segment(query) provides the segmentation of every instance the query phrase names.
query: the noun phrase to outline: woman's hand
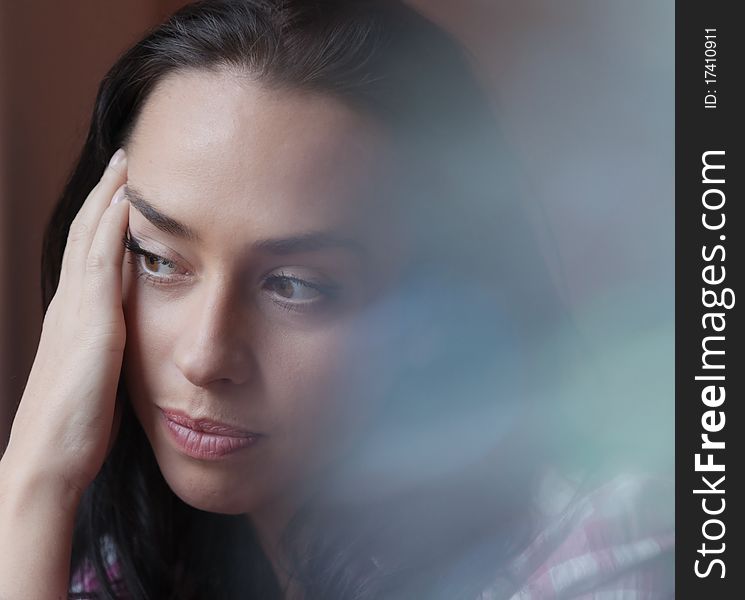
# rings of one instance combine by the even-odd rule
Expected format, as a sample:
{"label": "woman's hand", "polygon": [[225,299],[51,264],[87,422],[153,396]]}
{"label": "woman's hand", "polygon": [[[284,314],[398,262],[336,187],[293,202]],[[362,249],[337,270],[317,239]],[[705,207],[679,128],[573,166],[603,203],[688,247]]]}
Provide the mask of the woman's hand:
{"label": "woman's hand", "polygon": [[116,435],[115,416],[116,392],[121,370],[126,334],[122,305],[122,265],[124,248],[122,242],[128,222],[128,201],[123,201],[126,176],[126,157],[123,151],[117,151],[96,187],[91,191],[71,225],[63,258],[59,285],[45,315],[38,350],[12,428],[9,444],[0,464],[4,485],[44,481],[67,498],[77,500],[99,471]]}

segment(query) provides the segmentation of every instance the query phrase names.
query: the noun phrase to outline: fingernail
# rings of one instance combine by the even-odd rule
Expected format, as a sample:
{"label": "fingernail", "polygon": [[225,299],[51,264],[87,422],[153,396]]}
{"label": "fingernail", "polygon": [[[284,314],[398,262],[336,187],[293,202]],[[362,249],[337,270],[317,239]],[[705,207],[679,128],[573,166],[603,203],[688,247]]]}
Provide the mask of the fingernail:
{"label": "fingernail", "polygon": [[114,167],[122,163],[125,157],[125,151],[120,148],[114,154],[111,158],[109,165],[110,167]]}
{"label": "fingernail", "polygon": [[122,201],[125,197],[125,185],[121,185],[117,190],[112,198],[111,202],[111,206],[112,205],[116,204]]}

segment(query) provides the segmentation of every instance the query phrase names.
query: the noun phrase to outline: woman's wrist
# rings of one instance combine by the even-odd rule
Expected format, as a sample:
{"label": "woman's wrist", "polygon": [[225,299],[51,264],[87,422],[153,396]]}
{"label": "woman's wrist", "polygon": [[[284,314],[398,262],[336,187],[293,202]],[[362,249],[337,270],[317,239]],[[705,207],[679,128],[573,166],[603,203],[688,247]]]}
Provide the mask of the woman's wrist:
{"label": "woman's wrist", "polygon": [[35,468],[31,461],[17,461],[9,448],[0,460],[0,509],[9,511],[17,516],[28,511],[48,510],[74,517],[81,499],[83,490],[72,482],[61,472],[57,472],[50,468]]}
{"label": "woman's wrist", "polygon": [[0,540],[0,598],[65,598],[69,581],[72,541],[76,511],[81,495],[64,482],[63,478],[39,471],[17,462],[6,452],[0,463],[0,530],[3,534]]}

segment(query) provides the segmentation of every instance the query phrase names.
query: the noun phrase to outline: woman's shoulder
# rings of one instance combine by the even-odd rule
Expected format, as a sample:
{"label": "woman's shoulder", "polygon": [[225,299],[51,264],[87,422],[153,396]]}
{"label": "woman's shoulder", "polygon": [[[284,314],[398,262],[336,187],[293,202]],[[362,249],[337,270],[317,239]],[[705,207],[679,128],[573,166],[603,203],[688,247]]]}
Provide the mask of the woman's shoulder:
{"label": "woman's shoulder", "polygon": [[[531,544],[513,563],[509,571],[511,580],[522,582],[509,600],[547,600],[565,598],[588,600],[658,600],[674,597],[673,555],[674,545],[674,498],[672,480],[637,474],[619,475],[587,492],[578,493],[579,487],[554,473],[545,478],[539,505],[543,525]],[[505,597],[503,581],[487,588],[477,600],[494,600]]]}

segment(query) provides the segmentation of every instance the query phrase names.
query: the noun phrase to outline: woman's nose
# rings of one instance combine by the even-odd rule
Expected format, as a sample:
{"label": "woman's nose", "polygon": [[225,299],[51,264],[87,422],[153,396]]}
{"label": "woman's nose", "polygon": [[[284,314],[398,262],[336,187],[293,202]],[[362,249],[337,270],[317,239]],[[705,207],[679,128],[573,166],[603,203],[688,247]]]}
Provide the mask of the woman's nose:
{"label": "woman's nose", "polygon": [[226,286],[210,290],[204,294],[194,298],[194,304],[179,336],[174,351],[174,361],[186,379],[196,386],[205,387],[218,383],[244,384],[251,378],[256,368],[256,362],[248,342],[246,311],[231,296],[231,292]]}

